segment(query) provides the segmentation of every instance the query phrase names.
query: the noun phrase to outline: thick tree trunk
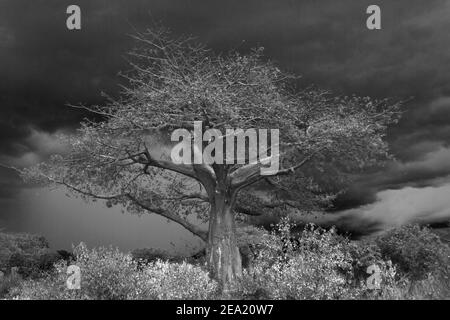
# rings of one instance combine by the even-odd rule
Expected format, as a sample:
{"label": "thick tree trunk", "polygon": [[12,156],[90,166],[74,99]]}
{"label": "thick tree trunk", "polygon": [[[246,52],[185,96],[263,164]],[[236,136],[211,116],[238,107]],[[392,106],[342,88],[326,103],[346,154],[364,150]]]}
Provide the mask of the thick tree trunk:
{"label": "thick tree trunk", "polygon": [[236,238],[236,232],[235,217],[232,208],[232,198],[225,193],[217,192],[214,197],[214,202],[211,206],[207,252],[208,263],[213,276],[220,281],[224,292],[232,291],[237,280],[242,276],[242,265],[241,258]]}

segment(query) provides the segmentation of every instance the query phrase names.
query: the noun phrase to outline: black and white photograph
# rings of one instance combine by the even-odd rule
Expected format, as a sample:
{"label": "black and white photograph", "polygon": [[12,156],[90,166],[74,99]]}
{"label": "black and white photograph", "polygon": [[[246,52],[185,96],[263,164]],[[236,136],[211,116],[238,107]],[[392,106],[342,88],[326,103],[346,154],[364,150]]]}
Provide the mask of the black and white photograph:
{"label": "black and white photograph", "polygon": [[195,318],[234,315],[267,317],[281,311],[279,300],[450,300],[450,1],[446,0],[315,0],[0,0],[0,300],[9,304],[11,300],[171,300],[163,314]]}

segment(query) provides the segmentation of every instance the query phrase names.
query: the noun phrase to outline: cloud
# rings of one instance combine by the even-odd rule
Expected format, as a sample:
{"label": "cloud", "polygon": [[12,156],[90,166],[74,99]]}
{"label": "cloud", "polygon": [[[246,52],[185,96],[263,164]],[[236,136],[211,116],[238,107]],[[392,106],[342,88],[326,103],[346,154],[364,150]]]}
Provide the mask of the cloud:
{"label": "cloud", "polygon": [[429,223],[446,220],[444,221],[450,221],[450,178],[439,186],[427,187],[423,188],[407,187],[397,190],[386,190],[382,191],[377,194],[377,202],[357,208],[344,211],[337,214],[337,218],[349,221],[353,221],[353,224],[359,222],[363,224],[375,224],[381,229],[401,225],[412,222]]}
{"label": "cloud", "polygon": [[385,190],[399,190],[408,187],[416,188],[433,187],[442,183],[442,179],[446,180],[450,173],[450,147],[446,147],[442,143],[422,142],[412,146],[412,153],[416,154],[412,160],[406,161],[398,160],[394,162],[390,162],[385,168],[372,173],[361,175],[348,189],[345,194],[341,195],[335,203],[335,210],[341,211],[352,208],[358,208],[378,201],[378,195]]}
{"label": "cloud", "polygon": [[16,143],[14,148],[18,151],[16,156],[4,155],[0,157],[1,163],[19,167],[25,167],[33,165],[45,160],[49,155],[62,153],[68,148],[62,144],[59,136],[67,132],[67,130],[63,129],[50,133],[38,130],[34,128],[30,128],[28,137],[27,137],[22,141]]}
{"label": "cloud", "polygon": [[424,152],[419,159],[408,162],[404,162],[398,161],[390,165],[386,171],[377,173],[372,183],[378,185],[378,189],[389,188],[400,188],[407,185],[414,186],[422,185],[420,186],[428,185],[432,186],[436,183],[433,180],[450,175],[450,148],[440,145],[438,148],[428,152]]}
{"label": "cloud", "polygon": [[[65,152],[66,148],[60,141],[58,136],[63,133],[67,133],[67,130],[59,130],[53,133],[49,133],[32,128],[28,128],[29,134],[24,140],[16,143],[14,147],[16,151],[13,155],[0,155],[0,163],[9,166],[19,167],[18,168],[31,166],[46,160],[52,154]],[[20,191],[25,188],[23,183],[14,170],[3,168],[5,167],[0,167],[0,202],[10,201],[10,200],[15,198]],[[8,212],[4,210],[1,215],[5,215]]]}
{"label": "cloud", "polygon": [[417,161],[403,164],[400,164],[401,170],[411,171],[422,170],[438,171],[445,170],[450,170],[450,148],[445,148],[441,146],[440,148],[425,155],[422,160]]}

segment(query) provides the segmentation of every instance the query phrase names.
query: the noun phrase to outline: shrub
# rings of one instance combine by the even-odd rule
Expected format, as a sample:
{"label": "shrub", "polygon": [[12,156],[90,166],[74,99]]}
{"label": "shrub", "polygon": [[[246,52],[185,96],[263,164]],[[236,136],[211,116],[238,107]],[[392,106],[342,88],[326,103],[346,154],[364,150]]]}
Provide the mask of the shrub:
{"label": "shrub", "polygon": [[82,276],[81,284],[83,292],[88,296],[94,299],[114,299],[126,299],[141,285],[137,268],[137,262],[132,259],[131,255],[123,254],[117,249],[100,247],[100,248],[89,250],[84,244],[80,244],[74,251],[76,258],[76,264],[80,267]]}
{"label": "shrub", "polygon": [[18,299],[84,299],[107,300],[138,299],[205,299],[215,294],[218,285],[209,278],[208,274],[199,267],[193,266],[186,263],[177,264],[158,260],[152,263],[139,267],[137,261],[133,260],[130,254],[123,254],[118,249],[107,248],[88,249],[83,243],[73,249],[76,257],[76,265],[80,267],[81,273],[81,290],[70,290],[66,288],[67,273],[66,275],[67,265],[64,261],[60,261],[56,264],[54,272],[41,279],[24,281],[20,287],[10,293],[11,297]]}
{"label": "shrub", "polygon": [[438,236],[433,233],[427,228],[422,228],[417,225],[408,225],[388,231],[376,239],[376,243],[380,249],[383,258],[392,260],[397,266],[400,272],[412,280],[422,280],[427,279],[430,273],[449,275],[449,266],[450,248],[442,242]]}
{"label": "shrub", "polygon": [[385,264],[385,261],[383,260],[381,252],[378,246],[373,243],[366,241],[361,241],[357,242],[350,242],[347,248],[352,260],[353,282],[364,281],[368,278],[367,269],[370,265],[375,265],[379,266]]}
{"label": "shrub", "polygon": [[266,230],[250,225],[238,227],[236,236],[237,240],[237,244],[239,248],[241,256],[243,268],[251,268],[257,250],[260,246],[260,241],[263,236],[268,234]]}
{"label": "shrub", "polygon": [[83,243],[73,249],[76,260],[75,264],[80,267],[81,273],[81,290],[69,290],[66,285],[67,276],[67,264],[63,259],[55,265],[55,271],[42,279],[25,281],[18,292],[14,292],[10,295],[19,299],[47,299],[52,300],[75,299],[113,300],[130,299],[134,297],[136,292],[141,293],[144,286],[144,282],[139,282],[140,278],[137,268],[137,262],[132,260],[131,256],[122,253],[116,249],[106,248],[88,249]]}
{"label": "shrub", "polygon": [[34,276],[39,273],[38,266],[37,257],[33,255],[20,253],[18,252],[12,254],[9,259],[7,265],[9,269],[16,267],[18,268],[18,272],[21,276],[25,277]]}
{"label": "shrub", "polygon": [[446,299],[447,301],[450,297],[450,280],[447,274],[441,273],[435,274],[430,274],[424,279],[416,281],[412,281],[406,284],[404,291],[404,295],[406,299],[421,299],[419,300],[430,299],[434,300],[438,299],[441,300]]}
{"label": "shrub", "polygon": [[164,262],[159,260],[149,265],[144,271],[149,289],[147,298],[154,299],[192,299],[196,300],[213,298],[217,294],[218,284],[209,278],[209,274],[200,267],[185,262],[179,263]]}
{"label": "shrub", "polygon": [[[284,219],[273,232],[268,232],[252,227],[239,229],[238,243],[240,247],[246,246],[252,250],[248,253],[254,259],[244,271],[243,278],[233,298],[250,299],[445,299],[450,297],[448,270],[448,248],[426,229],[410,226],[388,232],[374,241],[352,241],[338,234],[334,228],[326,230],[311,225],[307,225],[299,237],[294,237],[291,231],[293,226]],[[73,262],[81,268],[81,290],[68,290],[66,286],[67,274],[67,263],[60,254],[44,254],[40,256],[39,268],[48,270],[43,277],[22,279],[5,276],[0,285],[0,295],[17,299],[202,299],[224,298],[218,292],[219,286],[199,264],[179,263],[158,259],[159,251],[142,249],[127,255],[114,248],[88,249],[83,243],[74,248]],[[380,269],[381,287],[373,290],[368,285],[367,267],[375,264]],[[26,265],[25,256],[12,254],[13,263]],[[56,261],[54,269],[49,266]],[[397,273],[397,264],[401,271]]]}
{"label": "shrub", "polygon": [[37,267],[37,257],[48,252],[49,252],[49,245],[45,238],[40,236],[18,233],[0,233],[0,271],[7,272],[13,267],[19,267],[19,271],[23,276],[27,276],[35,271]]}
{"label": "shrub", "polygon": [[21,280],[20,276],[9,274],[11,275],[6,275],[0,276],[0,299],[7,297],[12,290],[20,285]]}
{"label": "shrub", "polygon": [[65,250],[58,250],[57,253],[60,257],[68,263],[74,262],[76,259],[73,253],[69,252]]}
{"label": "shrub", "polygon": [[277,227],[276,231],[262,237],[261,242],[261,247],[254,262],[254,267],[250,270],[245,271],[241,290],[243,295],[248,298],[255,298],[262,297],[268,299],[340,299],[363,298],[378,298],[389,295],[390,289],[394,284],[395,269],[390,264],[380,260],[376,260],[381,272],[382,284],[382,290],[372,290],[367,287],[365,281],[368,275],[365,275],[364,280],[355,280],[355,270],[358,264],[354,259],[355,254],[355,248],[347,238],[337,235],[335,228],[328,231],[308,225],[298,240],[294,240],[291,231],[292,225],[284,219]]}
{"label": "shrub", "polygon": [[55,266],[54,270],[46,276],[35,279],[29,279],[22,281],[20,285],[12,289],[9,293],[9,297],[16,300],[64,300],[85,299],[89,299],[86,295],[77,290],[68,290],[66,286],[66,281],[67,277],[66,270],[67,267],[64,261],[59,261]]}

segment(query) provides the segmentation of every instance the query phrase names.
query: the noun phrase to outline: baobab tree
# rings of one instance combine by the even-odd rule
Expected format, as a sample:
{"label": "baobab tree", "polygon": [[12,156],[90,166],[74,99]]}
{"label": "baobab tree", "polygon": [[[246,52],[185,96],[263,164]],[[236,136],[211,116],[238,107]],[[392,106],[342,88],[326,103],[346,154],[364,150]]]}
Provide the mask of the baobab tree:
{"label": "baobab tree", "polygon": [[[104,199],[109,204],[120,204],[129,212],[157,214],[182,226],[206,242],[207,261],[213,276],[220,281],[225,289],[230,289],[242,273],[241,258],[236,241],[236,217],[237,213],[253,215],[258,214],[258,207],[253,205],[250,189],[258,184],[267,184],[271,187],[287,191],[288,196],[263,199],[262,206],[270,207],[288,205],[304,208],[327,203],[332,191],[329,187],[346,178],[356,170],[379,163],[388,157],[387,143],[383,140],[387,127],[398,120],[400,104],[389,100],[373,100],[354,96],[342,97],[314,87],[297,89],[295,83],[296,77],[279,69],[275,64],[263,58],[261,47],[247,54],[231,53],[218,55],[189,38],[172,38],[170,33],[160,27],[133,35],[137,46],[129,53],[132,70],[123,74],[129,83],[123,90],[122,98],[112,99],[104,106],[72,106],[85,109],[97,115],[97,120],[84,120],[76,134],[64,137],[69,150],[63,154],[52,156],[50,160],[22,171],[24,178],[67,187],[70,191],[87,199]],[[216,129],[223,133],[228,129],[276,129],[279,133],[278,151],[274,153],[272,140],[264,158],[249,159],[247,151],[244,163],[176,163],[169,155],[176,142],[168,138],[175,129],[184,129],[191,133],[195,121],[201,122],[203,130]],[[279,161],[280,168],[269,174],[262,174],[261,168],[266,167],[268,158]],[[209,223],[208,229],[203,229],[189,218],[195,214]],[[224,135],[216,139],[234,140],[234,135]],[[206,147],[213,140],[207,139],[201,144]],[[193,150],[193,156],[205,156]]]}

